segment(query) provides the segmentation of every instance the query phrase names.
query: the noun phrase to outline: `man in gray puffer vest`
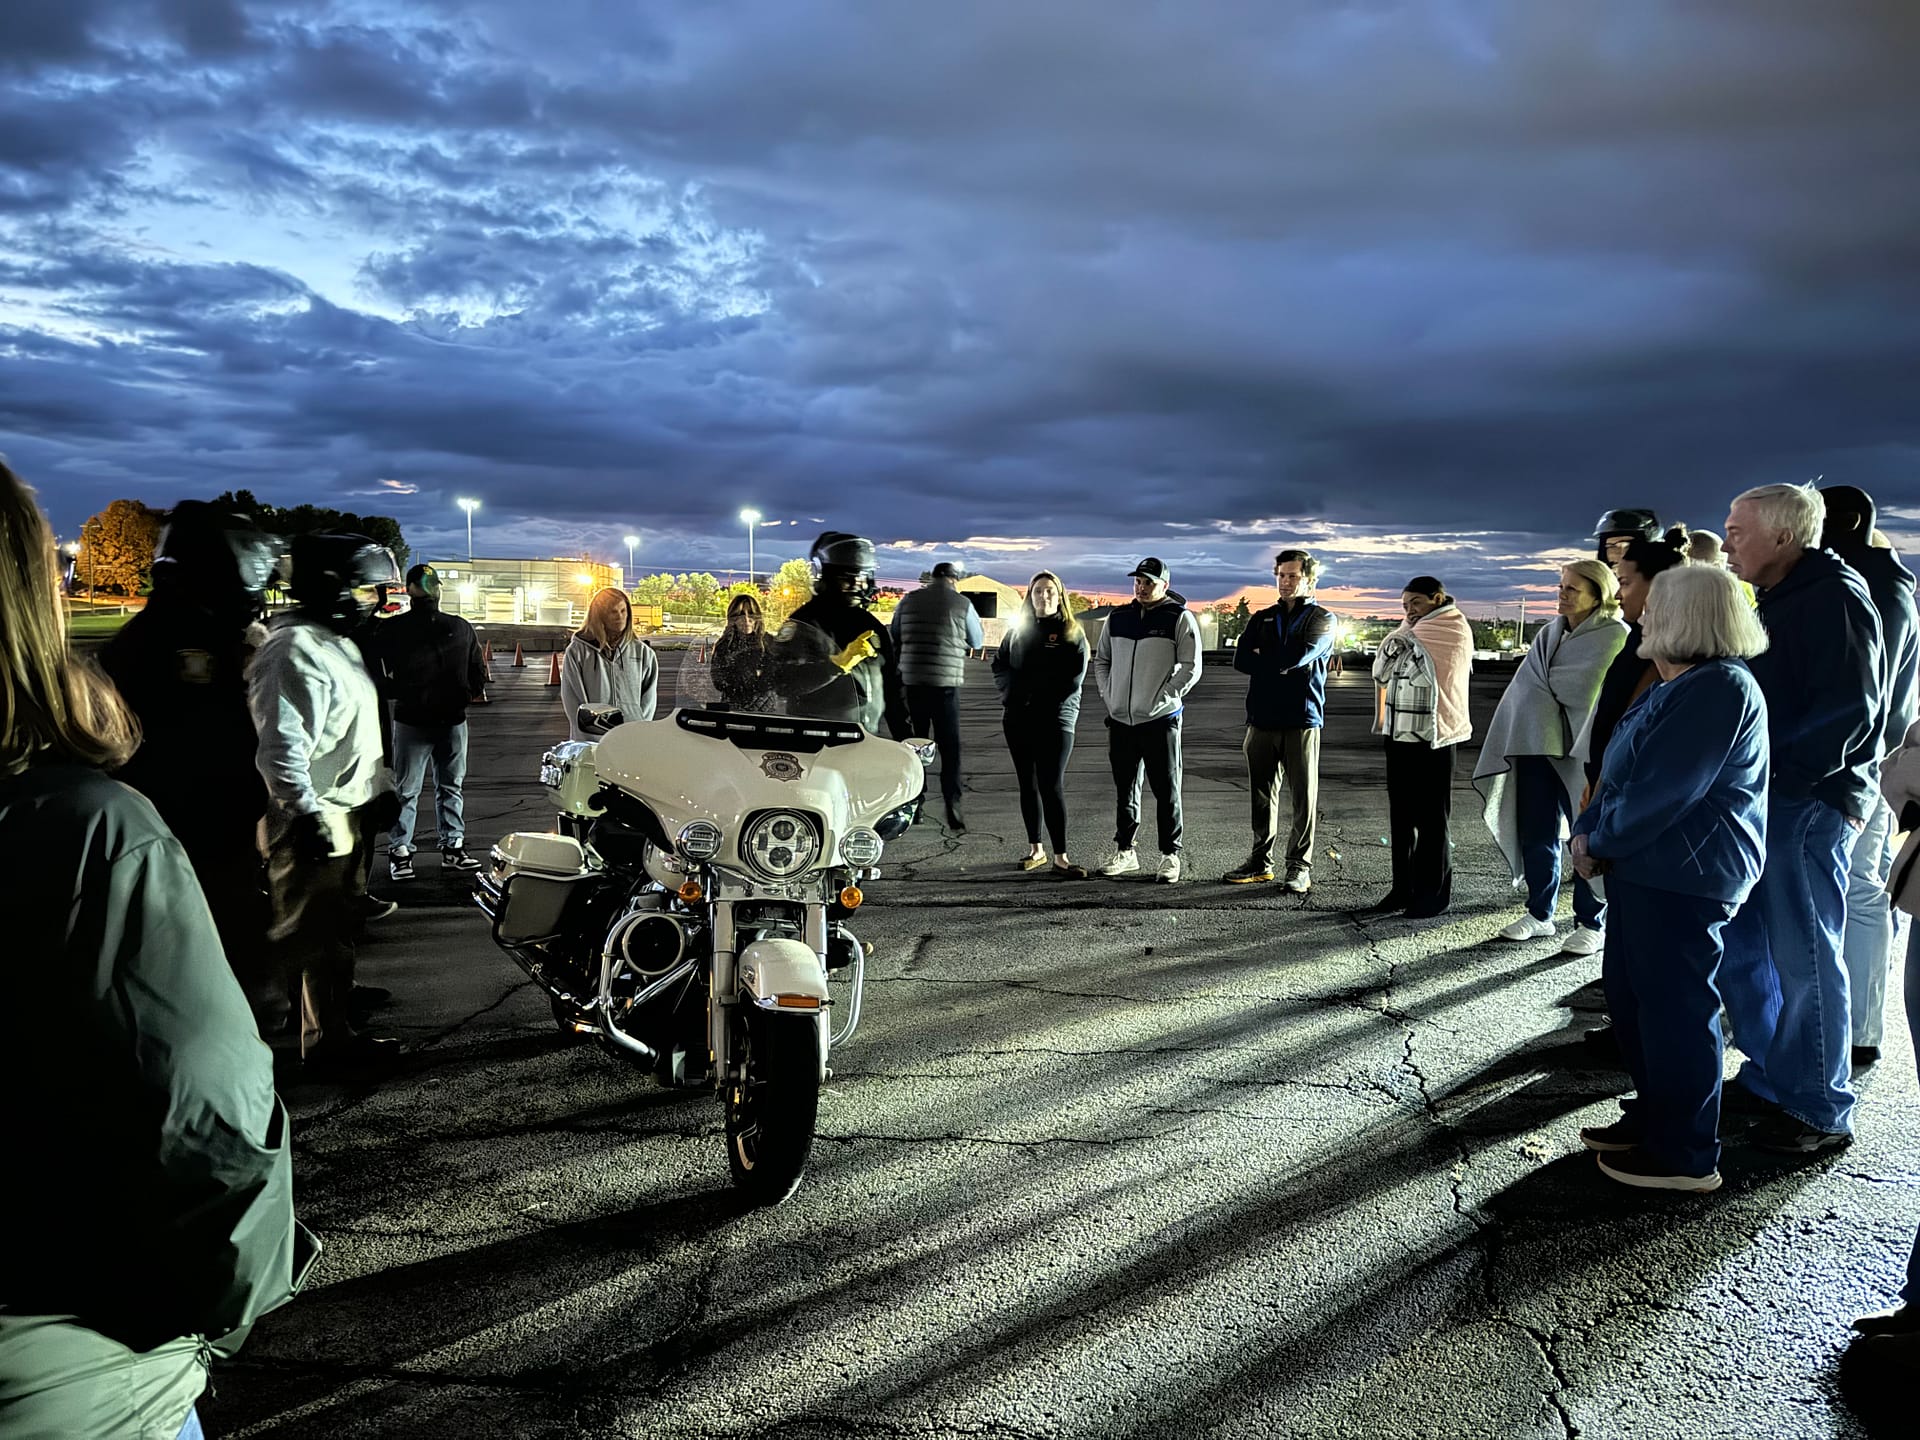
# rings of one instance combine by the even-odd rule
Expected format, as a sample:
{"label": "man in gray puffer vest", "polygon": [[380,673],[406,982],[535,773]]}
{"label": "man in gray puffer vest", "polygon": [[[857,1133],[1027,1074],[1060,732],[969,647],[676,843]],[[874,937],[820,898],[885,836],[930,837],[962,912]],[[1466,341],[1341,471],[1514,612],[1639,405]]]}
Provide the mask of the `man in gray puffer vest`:
{"label": "man in gray puffer vest", "polygon": [[940,760],[941,784],[948,827],[957,834],[965,829],[960,806],[961,782],[958,689],[964,682],[964,663],[970,653],[984,647],[983,629],[973,604],[956,588],[963,571],[948,561],[935,566],[924,588],[904,597],[897,606],[891,628],[903,683],[915,733],[935,740]]}

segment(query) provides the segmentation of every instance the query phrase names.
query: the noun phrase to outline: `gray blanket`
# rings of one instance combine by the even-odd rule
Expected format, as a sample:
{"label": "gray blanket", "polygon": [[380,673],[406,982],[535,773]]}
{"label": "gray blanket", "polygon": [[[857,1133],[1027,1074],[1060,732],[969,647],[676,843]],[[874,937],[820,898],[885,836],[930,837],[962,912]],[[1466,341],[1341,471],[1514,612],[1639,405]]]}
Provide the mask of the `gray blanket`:
{"label": "gray blanket", "polygon": [[1573,749],[1595,706],[1606,671],[1627,638],[1628,628],[1617,616],[1597,612],[1570,632],[1560,616],[1539,631],[1497,708],[1487,732],[1472,781],[1485,802],[1484,820],[1508,863],[1515,885],[1523,882],[1513,787],[1508,782],[1514,756],[1548,757],[1572,801],[1582,793],[1583,769]]}

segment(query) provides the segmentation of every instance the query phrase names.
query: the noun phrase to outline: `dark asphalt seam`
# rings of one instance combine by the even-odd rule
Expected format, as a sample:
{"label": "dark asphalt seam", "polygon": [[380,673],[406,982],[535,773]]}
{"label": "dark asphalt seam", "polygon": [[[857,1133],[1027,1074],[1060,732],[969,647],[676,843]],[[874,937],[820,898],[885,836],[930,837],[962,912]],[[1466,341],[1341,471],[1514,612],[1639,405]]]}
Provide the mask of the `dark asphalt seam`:
{"label": "dark asphalt seam", "polygon": [[531,978],[524,978],[508,987],[496,1000],[453,1023],[410,1048],[415,1051],[425,1050],[436,1046],[476,1020],[498,1009],[519,992],[536,984]]}
{"label": "dark asphalt seam", "polygon": [[818,1131],[815,1140],[851,1144],[867,1141],[908,1145],[980,1145],[1022,1149],[1036,1149],[1054,1145],[1116,1147],[1150,1142],[1160,1138],[1165,1132],[1148,1133],[1110,1137],[1051,1136],[1028,1140],[960,1134],[953,1132],[937,1135],[902,1135],[873,1132],[849,1132],[834,1134]]}

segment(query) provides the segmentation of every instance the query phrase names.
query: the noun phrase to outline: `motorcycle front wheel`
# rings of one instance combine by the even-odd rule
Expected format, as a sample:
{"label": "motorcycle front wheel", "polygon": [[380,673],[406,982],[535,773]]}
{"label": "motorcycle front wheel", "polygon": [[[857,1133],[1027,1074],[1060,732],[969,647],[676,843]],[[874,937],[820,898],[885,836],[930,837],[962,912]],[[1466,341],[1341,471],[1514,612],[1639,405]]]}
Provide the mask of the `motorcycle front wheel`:
{"label": "motorcycle front wheel", "polygon": [[732,1081],[725,1091],[725,1132],[732,1180],[753,1204],[767,1206],[780,1204],[799,1188],[809,1157],[817,1118],[821,1061],[819,1027],[811,1017],[752,1015],[743,1028],[745,1081]]}

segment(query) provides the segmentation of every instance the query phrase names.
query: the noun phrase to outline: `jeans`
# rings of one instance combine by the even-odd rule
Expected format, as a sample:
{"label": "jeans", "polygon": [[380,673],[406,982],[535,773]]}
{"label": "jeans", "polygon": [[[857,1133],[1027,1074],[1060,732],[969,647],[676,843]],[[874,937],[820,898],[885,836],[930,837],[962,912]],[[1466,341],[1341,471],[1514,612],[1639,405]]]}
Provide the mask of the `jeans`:
{"label": "jeans", "polygon": [[1040,844],[1043,818],[1055,855],[1066,853],[1065,775],[1074,744],[1074,730],[1050,709],[1038,717],[1028,717],[1010,709],[1004,717],[1003,728],[1019,787],[1021,813],[1030,845]]}
{"label": "jeans", "polygon": [[430,759],[433,767],[439,845],[444,850],[464,846],[463,786],[466,770],[468,727],[464,721],[444,728],[423,728],[395,722],[393,748],[400,813],[389,835],[389,851],[397,855],[413,851],[415,819]]}
{"label": "jeans", "polygon": [[904,686],[915,735],[935,741],[939,758],[941,790],[945,802],[950,808],[959,802],[962,789],[958,692],[956,688],[919,685]]}
{"label": "jeans", "polygon": [[[1906,1012],[1917,1055],[1920,1059],[1920,963],[1916,963],[1914,951],[1916,944],[1920,944],[1920,926],[1910,926],[1904,988]],[[1903,1302],[1920,1305],[1920,1233],[1917,1233],[1908,1266],[1906,1284],[1900,1293]]]}
{"label": "jeans", "polygon": [[1703,1177],[1718,1168],[1722,1062],[1721,999],[1715,980],[1723,955],[1723,933],[1735,908],[1723,902],[1659,890],[1611,877],[1608,882],[1610,924],[1602,977],[1614,1029],[1637,1095],[1621,1105],[1648,1154],[1677,1173]]}
{"label": "jeans", "polygon": [[[1562,843],[1560,829],[1562,820],[1572,821],[1572,801],[1551,762],[1543,756],[1515,756],[1512,761],[1516,816],[1529,915],[1538,920],[1553,921],[1560,880]],[[1594,930],[1604,929],[1606,906],[1586,880],[1575,876],[1573,908],[1577,925]]]}
{"label": "jeans", "polygon": [[1828,1133],[1848,1133],[1855,1097],[1850,1083],[1849,1002],[1847,974],[1841,956],[1847,876],[1855,832],[1840,811],[1816,799],[1788,799],[1775,792],[1770,795],[1765,868],[1757,887],[1726,930],[1722,990],[1735,1042],[1748,1058],[1735,1080],[1806,1124]]}
{"label": "jeans", "polygon": [[1308,873],[1312,864],[1316,833],[1320,730],[1316,728],[1261,729],[1249,726],[1244,735],[1243,746],[1250,781],[1253,846],[1249,859],[1270,865],[1275,847],[1281,784],[1283,780],[1291,802],[1291,821],[1285,858],[1285,873]]}
{"label": "jeans", "polygon": [[1108,718],[1110,764],[1117,791],[1115,843],[1117,850],[1133,850],[1140,825],[1140,805],[1142,770],[1155,796],[1159,846],[1163,855],[1179,854],[1183,830],[1181,791],[1182,774],[1181,717],[1177,714],[1137,725],[1126,725]]}
{"label": "jeans", "polygon": [[1885,889],[1895,853],[1892,807],[1879,799],[1855,841],[1847,881],[1843,955],[1849,982],[1851,1045],[1878,1047],[1882,1042],[1887,981],[1892,957],[1904,948],[1908,917],[1893,907]]}
{"label": "jeans", "polygon": [[1390,740],[1384,741],[1390,821],[1393,897],[1409,907],[1446,909],[1451,897],[1450,812],[1456,747]]}

